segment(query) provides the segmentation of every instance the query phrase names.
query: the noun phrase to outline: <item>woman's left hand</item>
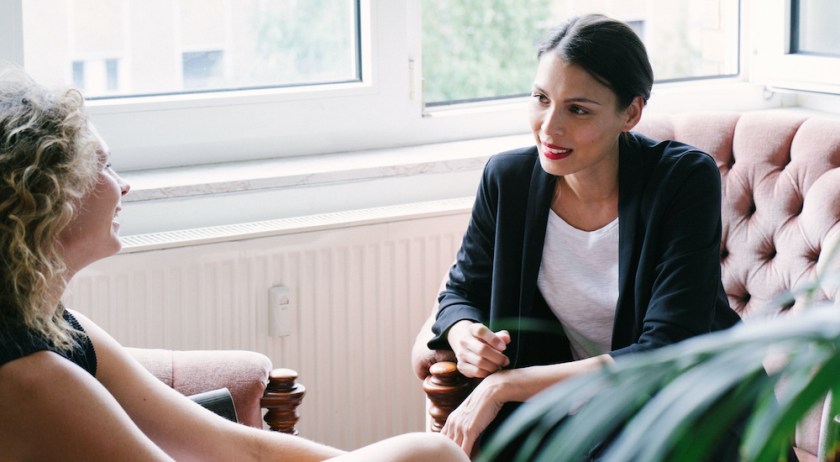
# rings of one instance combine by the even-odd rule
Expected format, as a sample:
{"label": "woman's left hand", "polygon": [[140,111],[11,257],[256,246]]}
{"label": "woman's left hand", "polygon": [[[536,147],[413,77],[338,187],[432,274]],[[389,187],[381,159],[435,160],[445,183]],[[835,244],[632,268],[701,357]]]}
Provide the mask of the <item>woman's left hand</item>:
{"label": "woman's left hand", "polygon": [[506,381],[506,377],[510,371],[504,370],[490,375],[482,380],[462,404],[451,413],[442,429],[441,433],[450,438],[464,450],[467,455],[471,454],[474,445],[479,435],[484,431],[497,415],[505,401],[501,397],[503,388],[510,385]]}

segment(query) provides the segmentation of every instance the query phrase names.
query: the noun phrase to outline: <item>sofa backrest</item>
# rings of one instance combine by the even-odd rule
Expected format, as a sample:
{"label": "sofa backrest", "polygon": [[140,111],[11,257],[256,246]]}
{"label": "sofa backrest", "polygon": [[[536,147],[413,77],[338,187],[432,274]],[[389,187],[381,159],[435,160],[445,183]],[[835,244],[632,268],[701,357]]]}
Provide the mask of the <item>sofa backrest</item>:
{"label": "sofa backrest", "polygon": [[[737,113],[691,113],[675,115],[645,115],[635,131],[659,140],[672,139],[692,145],[712,155],[716,161],[722,175],[722,227],[721,260],[722,280],[731,305],[745,319],[773,310],[796,311],[804,305],[802,297],[787,306],[778,307],[778,295],[815,279],[818,274],[840,274],[840,250],[832,259],[829,255],[835,247],[840,247],[840,120],[806,116],[776,111]],[[819,442],[821,408],[819,404],[797,428],[796,446],[815,455]],[[840,287],[825,283],[813,295],[815,301],[840,301]]]}
{"label": "sofa backrest", "polygon": [[[721,248],[722,280],[731,305],[746,319],[773,306],[779,293],[796,288],[828,270],[828,254],[840,241],[840,120],[769,111],[737,113],[694,113],[671,115],[646,114],[635,131],[656,139],[672,139],[692,145],[712,155],[721,171],[723,195],[722,211],[723,229]],[[817,301],[840,298],[838,289],[825,285],[813,295]],[[799,301],[781,308],[796,310],[803,304]],[[839,256],[830,264],[834,268],[840,267]]]}

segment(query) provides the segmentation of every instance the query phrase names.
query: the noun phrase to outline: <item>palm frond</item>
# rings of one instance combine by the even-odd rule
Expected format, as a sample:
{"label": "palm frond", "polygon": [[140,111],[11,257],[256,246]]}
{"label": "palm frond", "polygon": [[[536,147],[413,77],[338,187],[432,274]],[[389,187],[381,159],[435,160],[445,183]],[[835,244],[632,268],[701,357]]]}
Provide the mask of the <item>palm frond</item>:
{"label": "palm frond", "polygon": [[[724,439],[733,437],[727,432],[749,416],[741,448],[742,459],[748,461],[778,461],[788,449],[796,423],[828,392],[837,388],[840,374],[840,320],[836,308],[815,306],[798,315],[752,321],[728,330],[706,335],[654,351],[618,359],[616,363],[597,372],[562,382],[546,390],[526,403],[503,424],[479,459],[489,461],[521,435],[529,435],[519,449],[518,460],[574,461],[583,459],[598,441],[610,441],[604,453],[604,461],[708,461]],[[784,353],[788,359],[778,371],[765,374],[763,362],[771,351]],[[775,396],[780,381],[784,382],[781,394]]]}

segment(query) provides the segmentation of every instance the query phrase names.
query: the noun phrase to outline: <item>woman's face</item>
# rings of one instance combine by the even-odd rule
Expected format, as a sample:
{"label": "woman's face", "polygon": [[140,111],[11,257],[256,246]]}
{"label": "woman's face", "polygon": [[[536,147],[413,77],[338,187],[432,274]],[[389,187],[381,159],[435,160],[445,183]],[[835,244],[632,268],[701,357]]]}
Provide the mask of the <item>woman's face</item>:
{"label": "woman's face", "polygon": [[76,214],[70,223],[59,235],[62,252],[65,263],[71,271],[75,272],[95,261],[117,253],[120,249],[118,213],[121,209],[121,199],[128,193],[130,186],[110,167],[110,151],[98,133],[91,127],[98,144],[97,153],[99,165],[94,187],[82,197]]}
{"label": "woman's face", "polygon": [[619,110],[615,93],[578,65],[565,63],[556,53],[548,52],[540,58],[533,87],[530,114],[530,122],[540,156],[541,165],[546,172],[556,176],[580,174],[595,174],[599,171],[614,171],[618,156],[618,141],[620,133],[631,129],[639,121],[643,104],[641,97],[637,97],[628,108]]}

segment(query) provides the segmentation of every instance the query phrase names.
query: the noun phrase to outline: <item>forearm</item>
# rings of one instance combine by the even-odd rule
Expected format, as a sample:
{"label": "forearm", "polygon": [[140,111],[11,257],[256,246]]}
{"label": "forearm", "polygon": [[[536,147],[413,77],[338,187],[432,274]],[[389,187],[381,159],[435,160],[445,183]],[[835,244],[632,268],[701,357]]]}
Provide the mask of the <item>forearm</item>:
{"label": "forearm", "polygon": [[594,371],[614,362],[610,355],[605,354],[599,356],[565,363],[541,366],[534,366],[518,369],[510,369],[499,372],[502,376],[498,377],[497,384],[498,388],[497,392],[500,402],[524,402],[540,392],[554,384],[582,374]]}

